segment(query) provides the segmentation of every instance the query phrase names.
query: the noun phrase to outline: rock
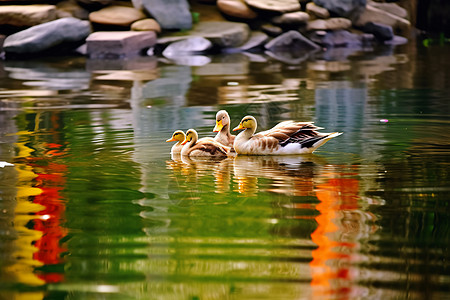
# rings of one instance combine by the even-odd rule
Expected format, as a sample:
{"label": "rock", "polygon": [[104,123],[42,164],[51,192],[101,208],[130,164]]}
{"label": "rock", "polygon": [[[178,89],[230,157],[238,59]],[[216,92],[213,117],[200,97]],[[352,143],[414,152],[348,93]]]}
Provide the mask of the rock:
{"label": "rock", "polygon": [[408,41],[408,39],[404,37],[395,35],[394,36],[392,39],[384,41],[384,44],[389,45],[393,45],[393,46],[406,44]]}
{"label": "rock", "polygon": [[283,29],[281,27],[273,25],[274,24],[264,24],[261,26],[261,30],[268,35],[272,37],[275,37],[280,35],[283,33]]}
{"label": "rock", "polygon": [[8,25],[20,27],[29,27],[48,22],[52,21],[57,19],[57,13],[56,6],[52,5],[7,5],[3,6],[0,6],[0,25]]}
{"label": "rock", "polygon": [[274,12],[281,13],[291,12],[296,11],[300,11],[301,8],[300,3],[298,0],[245,0],[245,3],[252,8],[259,10]]}
{"label": "rock", "polygon": [[98,10],[111,4],[112,2],[113,4],[113,0],[76,0],[79,4],[81,6],[90,11],[93,11]]}
{"label": "rock", "polygon": [[269,38],[265,33],[257,31],[253,31],[255,32],[252,32],[249,39],[248,39],[246,43],[245,43],[241,46],[238,48],[244,51],[247,51],[261,46],[265,43],[266,43]]}
{"label": "rock", "polygon": [[161,28],[157,21],[153,19],[148,18],[146,19],[138,20],[131,25],[131,30],[136,31],[154,31],[158,33],[162,32],[161,31]]}
{"label": "rock", "polygon": [[351,28],[352,24],[350,20],[345,18],[331,18],[329,19],[320,19],[314,20],[308,23],[307,28],[307,30],[338,30]]}
{"label": "rock", "polygon": [[142,4],[146,11],[150,13],[156,20],[160,25],[162,29],[192,29],[192,18],[187,0],[143,0]]}
{"label": "rock", "polygon": [[217,6],[221,12],[225,14],[226,15],[237,18],[246,19],[255,19],[258,15],[257,13],[250,8],[249,7],[243,0],[217,0]]}
{"label": "rock", "polygon": [[181,41],[175,42],[166,47],[166,49],[162,52],[163,56],[164,56],[170,59],[176,58],[178,56],[186,56],[194,54],[200,54],[208,51],[213,46],[211,42],[203,37],[198,36],[196,37],[191,37]]}
{"label": "rock", "polygon": [[405,19],[408,17],[408,13],[406,10],[395,3],[381,3],[373,1],[370,1],[366,4],[379,9],[385,11],[389,13]]}
{"label": "rock", "polygon": [[372,44],[374,36],[370,34],[354,34],[349,32],[345,30],[338,30],[334,31],[330,31],[326,32],[322,31],[313,32],[310,36],[310,40],[326,48],[337,47],[362,48]]}
{"label": "rock", "polygon": [[330,17],[330,14],[328,10],[315,4],[314,2],[310,2],[306,4],[306,12],[311,15],[313,15],[318,18],[326,19]]}
{"label": "rock", "polygon": [[152,31],[139,32],[131,31],[112,31],[108,32],[93,32],[87,39],[87,52],[90,58],[109,59],[109,58],[113,59],[118,58],[129,57],[137,55],[144,49],[154,46],[156,42],[156,34]]}
{"label": "rock", "polygon": [[287,26],[298,25],[307,23],[309,19],[309,15],[304,12],[298,11],[296,12],[284,13],[284,14],[274,17],[271,20],[272,23],[279,26]]}
{"label": "rock", "polygon": [[299,31],[291,30],[275,38],[269,42],[264,46],[268,50],[274,52],[279,51],[290,50],[294,51],[299,52],[299,50],[304,51],[310,51],[319,50],[320,46],[304,37]]}
{"label": "rock", "polygon": [[106,25],[111,25],[122,26],[126,27],[131,25],[135,21],[146,18],[145,14],[138,10],[134,8],[121,6],[110,6],[91,13],[89,16],[89,20],[94,23]]}
{"label": "rock", "polygon": [[395,30],[405,31],[409,30],[411,25],[409,21],[392,14],[369,5],[364,11],[353,23],[354,26],[363,27],[367,23],[371,22],[375,23],[379,23],[390,26]]}
{"label": "rock", "polygon": [[393,30],[391,26],[386,25],[372,22],[367,22],[363,27],[359,28],[364,32],[373,34],[378,40],[382,41],[391,40],[394,36]]}
{"label": "rock", "polygon": [[73,18],[64,18],[38,25],[37,25],[11,35],[6,38],[4,44],[4,48],[5,52],[15,53],[19,54],[40,52],[64,43],[71,43],[82,42],[90,34],[91,30],[89,22]]}
{"label": "rock", "polygon": [[84,20],[88,20],[90,12],[86,9],[82,7],[74,0],[66,0],[64,1],[58,2],[56,6],[59,11],[62,11],[68,13],[73,17]]}
{"label": "rock", "polygon": [[209,40],[216,46],[223,48],[236,47],[240,46],[247,41],[250,35],[250,29],[248,25],[244,23],[221,21],[208,21],[204,22],[201,22],[195,26],[195,28],[189,33],[190,35],[201,36]]}
{"label": "rock", "polygon": [[326,9],[330,12],[342,17],[351,18],[358,15],[362,11],[363,11],[366,6],[366,0],[342,0],[338,1],[334,0],[314,0],[315,4]]}

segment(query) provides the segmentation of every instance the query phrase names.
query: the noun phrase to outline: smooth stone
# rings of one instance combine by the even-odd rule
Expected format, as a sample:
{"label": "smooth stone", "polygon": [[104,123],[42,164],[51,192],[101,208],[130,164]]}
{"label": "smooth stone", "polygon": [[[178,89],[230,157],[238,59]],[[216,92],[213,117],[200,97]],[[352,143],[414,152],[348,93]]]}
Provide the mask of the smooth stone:
{"label": "smooth stone", "polygon": [[338,1],[334,0],[312,0],[315,4],[326,9],[330,12],[342,17],[346,17],[351,18],[363,11],[366,6],[366,0],[342,0]]}
{"label": "smooth stone", "polygon": [[64,43],[74,43],[83,41],[91,32],[91,30],[89,22],[80,20],[75,18],[64,18],[34,26],[6,37],[4,44],[4,51],[7,52],[20,54],[40,52]]}
{"label": "smooth stone", "polygon": [[195,66],[197,67],[206,65],[210,63],[211,62],[211,58],[201,55],[181,55],[179,56],[170,58],[170,60],[177,64],[178,65],[191,66]]}
{"label": "smooth stone", "polygon": [[297,11],[300,11],[301,8],[300,3],[298,0],[245,0],[245,3],[252,8],[259,10],[275,12],[282,13]]}
{"label": "smooth stone", "polygon": [[363,27],[359,28],[364,32],[373,34],[378,40],[382,41],[391,40],[394,36],[393,30],[391,26],[386,25],[372,22],[367,22]]}
{"label": "smooth stone", "polygon": [[272,37],[275,37],[280,35],[283,33],[283,29],[281,27],[273,25],[274,24],[264,24],[261,26],[261,30],[268,35]]}
{"label": "smooth stone", "polygon": [[347,29],[351,27],[352,26],[352,22],[348,19],[344,18],[331,18],[329,19],[320,19],[314,20],[308,23],[307,28],[307,30],[336,30]]}
{"label": "smooth stone", "polygon": [[334,47],[362,48],[367,46],[371,46],[374,40],[374,36],[371,34],[354,34],[349,32],[345,30],[337,30],[335,31],[330,31],[326,32],[326,34],[314,32],[310,35],[310,39],[317,44],[327,48]]}
{"label": "smooth stone", "polygon": [[305,37],[297,31],[291,30],[279,36],[268,42],[265,46],[266,49],[275,52],[278,50],[293,50],[298,49],[308,51],[312,51],[321,49],[321,47],[315,43]]}
{"label": "smooth stone", "polygon": [[162,32],[161,31],[161,28],[157,21],[153,19],[148,18],[146,19],[139,20],[131,24],[131,30],[136,31],[154,31],[158,33]]}
{"label": "smooth stone", "polygon": [[162,55],[170,59],[176,58],[178,56],[186,56],[203,53],[207,51],[212,48],[212,44],[209,40],[199,36],[195,37],[191,37],[177,42],[172,43],[168,46],[166,48],[162,53]]}
{"label": "smooth stone", "polygon": [[409,21],[372,6],[368,5],[363,13],[353,22],[355,26],[362,27],[367,23],[371,22],[375,23],[379,23],[390,26],[395,30],[406,31],[410,29],[411,25]]}
{"label": "smooth stone", "polygon": [[145,9],[160,25],[162,29],[192,29],[192,17],[191,13],[189,9],[189,4],[187,0],[142,0],[142,4]]}
{"label": "smooth stone", "polygon": [[94,12],[89,15],[89,19],[91,22],[106,25],[126,26],[130,26],[134,22],[146,18],[145,14],[138,10],[134,8],[122,6],[110,6]]}
{"label": "smooth stone", "polygon": [[144,49],[154,46],[156,42],[156,33],[152,31],[139,32],[133,31],[110,31],[106,32],[93,32],[87,39],[87,52],[90,58],[98,58],[103,59],[128,57],[137,55]]}
{"label": "smooth stone", "polygon": [[392,39],[384,41],[384,44],[389,45],[393,45],[393,46],[406,44],[408,41],[408,39],[404,37],[396,35],[394,35],[394,37]]}
{"label": "smooth stone", "polygon": [[317,5],[313,2],[310,2],[306,4],[306,12],[311,15],[313,15],[318,18],[326,19],[330,17],[330,14],[328,10],[322,7]]}
{"label": "smooth stone", "polygon": [[268,35],[262,32],[258,31],[252,31],[249,39],[244,44],[239,47],[235,48],[227,48],[223,49],[223,52],[228,53],[233,53],[246,51],[250,51],[257,48],[261,47],[267,42],[269,38]]}
{"label": "smooth stone", "polygon": [[244,23],[235,22],[219,21],[207,21],[205,22],[201,22],[195,26],[195,28],[189,33],[190,35],[201,36],[207,39],[213,43],[213,44],[222,48],[236,47],[240,46],[245,43],[248,39],[250,35],[250,29],[248,25]]}
{"label": "smooth stone", "polygon": [[381,3],[373,1],[370,1],[366,4],[371,6],[387,12],[391,14],[395,15],[401,18],[405,18],[405,20],[408,16],[408,14],[407,10],[399,6],[398,4],[394,3]]}
{"label": "smooth stone", "polygon": [[259,15],[254,11],[242,0],[217,0],[217,4],[216,4],[219,10],[226,15],[237,18],[246,19],[254,19]]}
{"label": "smooth stone", "polygon": [[56,6],[52,5],[44,5],[37,4],[35,5],[8,5],[0,6],[0,25],[8,25],[20,27],[29,27],[52,21],[57,19],[58,15],[57,14]]}
{"label": "smooth stone", "polygon": [[304,12],[299,11],[295,12],[285,13],[284,14],[272,18],[270,21],[276,25],[296,25],[303,24],[307,23],[309,19],[309,15]]}

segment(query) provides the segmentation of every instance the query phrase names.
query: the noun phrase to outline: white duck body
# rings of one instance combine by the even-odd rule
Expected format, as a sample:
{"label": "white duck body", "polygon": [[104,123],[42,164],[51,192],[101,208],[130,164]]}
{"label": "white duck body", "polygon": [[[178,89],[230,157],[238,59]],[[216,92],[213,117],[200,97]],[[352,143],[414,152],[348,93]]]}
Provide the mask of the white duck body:
{"label": "white duck body", "polygon": [[287,121],[280,123],[271,129],[255,134],[257,123],[255,118],[251,116],[245,116],[242,120],[238,127],[232,130],[246,129],[236,137],[234,144],[234,148],[237,153],[243,155],[281,155],[304,154],[311,153],[331,139],[341,134],[337,132],[333,133],[321,133],[317,132],[320,128],[314,125],[310,122],[301,122]]}

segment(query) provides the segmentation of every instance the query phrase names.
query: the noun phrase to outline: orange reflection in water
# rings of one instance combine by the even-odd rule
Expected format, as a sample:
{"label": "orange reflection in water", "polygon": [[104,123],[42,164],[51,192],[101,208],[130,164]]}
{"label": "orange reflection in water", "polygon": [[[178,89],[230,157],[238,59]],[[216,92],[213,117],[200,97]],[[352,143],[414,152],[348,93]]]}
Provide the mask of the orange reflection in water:
{"label": "orange reflection in water", "polygon": [[[50,149],[45,151],[45,155],[41,157],[28,159],[37,176],[34,180],[38,183],[34,186],[41,189],[42,193],[34,197],[33,202],[41,205],[46,208],[36,213],[36,218],[33,223],[33,229],[43,232],[41,238],[33,244],[39,249],[33,255],[33,259],[37,260],[47,265],[55,265],[63,262],[60,254],[67,250],[60,245],[60,241],[67,233],[66,229],[60,225],[64,218],[65,204],[61,199],[60,192],[64,187],[66,182],[65,174],[67,173],[67,166],[63,164],[59,164],[54,162],[50,162],[49,158],[64,155],[64,151],[58,149],[63,146],[56,144],[46,144]],[[48,283],[62,281],[65,277],[60,273],[39,273],[38,277]]]}
{"label": "orange reflection in water", "polygon": [[[352,285],[356,275],[351,266],[356,257],[354,253],[359,247],[358,234],[365,225],[358,208],[359,180],[354,178],[343,178],[338,175],[342,174],[328,174],[330,178],[323,183],[317,186],[316,195],[320,202],[316,207],[320,214],[315,219],[318,225],[317,229],[311,234],[312,241],[318,245],[317,249],[313,250],[312,255],[313,258],[310,264],[312,278],[311,285],[314,296],[321,297],[334,295],[338,295],[343,299],[352,297],[358,292],[354,290]],[[348,222],[356,225],[346,226]],[[356,210],[359,213],[351,213]]]}

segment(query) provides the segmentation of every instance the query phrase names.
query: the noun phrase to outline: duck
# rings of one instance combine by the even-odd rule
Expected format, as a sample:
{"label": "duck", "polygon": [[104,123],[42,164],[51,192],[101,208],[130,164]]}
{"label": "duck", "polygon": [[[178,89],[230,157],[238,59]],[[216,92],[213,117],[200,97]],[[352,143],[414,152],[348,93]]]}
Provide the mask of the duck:
{"label": "duck", "polygon": [[305,122],[285,121],[278,124],[271,129],[255,134],[257,127],[257,120],[252,116],[245,116],[233,131],[245,130],[236,136],[233,147],[238,155],[279,155],[302,154],[312,153],[318,148],[324,144],[329,140],[342,134],[341,132],[325,133],[320,133],[316,130],[324,129],[314,125],[313,122]]}
{"label": "duck", "polygon": [[198,132],[194,129],[189,129],[186,133],[186,137],[182,145],[184,145],[181,151],[181,156],[198,157],[202,156],[217,157],[227,157],[230,147],[225,146],[219,143],[212,138],[208,137],[198,139]]}
{"label": "duck", "polygon": [[173,155],[180,154],[183,147],[182,143],[185,141],[186,137],[185,133],[181,130],[176,130],[172,135],[172,137],[171,138],[166,140],[166,142],[172,142],[176,141],[177,143],[172,146],[170,154]]}
{"label": "duck", "polygon": [[221,110],[217,112],[216,117],[216,123],[213,132],[217,132],[217,134],[214,138],[214,140],[226,146],[231,147],[232,147],[236,136],[231,134],[230,131],[230,117],[227,111],[225,110]]}

